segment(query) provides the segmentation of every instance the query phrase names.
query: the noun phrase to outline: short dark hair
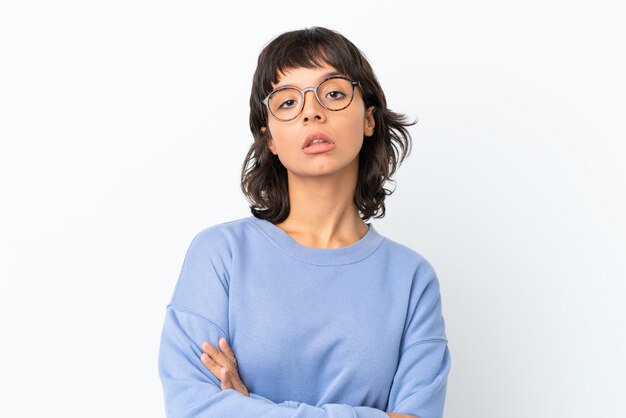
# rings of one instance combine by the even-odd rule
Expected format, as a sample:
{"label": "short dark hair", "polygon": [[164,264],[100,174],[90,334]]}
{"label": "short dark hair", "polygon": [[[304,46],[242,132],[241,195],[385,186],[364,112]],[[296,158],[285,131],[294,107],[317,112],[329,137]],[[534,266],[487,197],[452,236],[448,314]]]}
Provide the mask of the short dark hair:
{"label": "short dark hair", "polygon": [[318,68],[326,63],[350,78],[359,82],[366,108],[375,105],[375,125],[373,137],[365,138],[359,154],[359,171],[354,200],[362,220],[366,221],[372,217],[381,218],[385,215],[385,197],[393,193],[384,186],[402,162],[410,154],[412,143],[410,134],[406,128],[418,122],[409,122],[405,115],[388,110],[384,93],[369,63],[362,52],[350,41],[338,32],[322,27],[313,27],[282,33],[264,47],[259,56],[251,90],[249,123],[254,140],[244,160],[241,175],[241,189],[251,204],[250,209],[254,216],[278,224],[288,217],[290,209],[287,171],[277,156],[269,151],[267,141],[270,134],[267,128],[268,109],[261,102],[273,89],[278,80],[279,75],[287,70],[298,68]]}

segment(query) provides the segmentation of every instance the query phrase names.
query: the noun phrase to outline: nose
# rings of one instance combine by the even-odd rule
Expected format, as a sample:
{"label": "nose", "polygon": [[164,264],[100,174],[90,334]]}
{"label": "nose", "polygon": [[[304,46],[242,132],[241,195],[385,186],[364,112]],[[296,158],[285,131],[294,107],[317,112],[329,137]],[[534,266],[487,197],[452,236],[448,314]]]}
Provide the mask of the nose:
{"label": "nose", "polygon": [[303,110],[303,117],[305,123],[313,119],[321,121],[325,119],[324,109],[317,99],[313,90],[310,90],[304,93],[304,97],[305,95]]}

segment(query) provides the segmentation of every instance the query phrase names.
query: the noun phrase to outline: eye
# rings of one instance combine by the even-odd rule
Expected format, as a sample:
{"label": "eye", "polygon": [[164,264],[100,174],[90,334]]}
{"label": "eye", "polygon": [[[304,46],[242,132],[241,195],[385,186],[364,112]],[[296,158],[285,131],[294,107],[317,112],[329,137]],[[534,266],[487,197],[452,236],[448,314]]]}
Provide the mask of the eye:
{"label": "eye", "polygon": [[280,104],[279,108],[282,109],[287,109],[296,105],[296,101],[292,99],[289,99]]}
{"label": "eye", "polygon": [[300,106],[301,96],[300,91],[292,88],[283,88],[276,91],[270,95],[269,101],[269,105],[272,111],[286,111],[296,109]]}
{"label": "eye", "polygon": [[343,92],[334,90],[336,91],[332,91],[328,92],[326,96],[331,99],[335,99],[335,100],[344,98],[346,96]]}

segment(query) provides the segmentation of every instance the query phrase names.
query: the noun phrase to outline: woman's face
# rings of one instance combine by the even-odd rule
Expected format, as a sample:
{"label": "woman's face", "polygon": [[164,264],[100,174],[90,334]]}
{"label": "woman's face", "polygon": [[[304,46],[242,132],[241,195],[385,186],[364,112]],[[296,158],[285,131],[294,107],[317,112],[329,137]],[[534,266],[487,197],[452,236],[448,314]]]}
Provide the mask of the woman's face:
{"label": "woman's face", "polygon": [[[364,136],[371,136],[374,131],[374,105],[366,110],[360,90],[357,86],[354,90],[354,99],[348,107],[339,111],[332,111],[323,107],[316,99],[313,91],[306,91],[304,106],[301,113],[294,119],[286,122],[277,119],[268,113],[268,126],[270,134],[268,146],[272,153],[276,155],[291,175],[306,177],[340,174],[346,170],[355,170],[355,176],[358,171],[358,155],[363,143]],[[329,73],[337,72],[335,68],[326,64],[319,68],[298,68],[282,73],[273,88],[289,85],[301,89],[317,85],[326,78]],[[333,149],[312,154],[312,150],[321,146],[303,149],[307,137],[325,136],[334,143]]]}

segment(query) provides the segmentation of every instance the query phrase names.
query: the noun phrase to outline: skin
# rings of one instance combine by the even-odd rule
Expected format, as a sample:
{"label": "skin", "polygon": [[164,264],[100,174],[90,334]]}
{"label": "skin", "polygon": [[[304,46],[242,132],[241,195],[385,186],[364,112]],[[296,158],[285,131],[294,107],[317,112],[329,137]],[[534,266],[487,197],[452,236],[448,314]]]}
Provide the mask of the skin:
{"label": "skin", "polygon": [[[373,136],[375,125],[373,105],[366,109],[360,89],[356,87],[353,101],[347,108],[336,112],[325,109],[316,100],[312,91],[306,92],[304,107],[301,114],[293,120],[286,122],[279,121],[270,115],[268,119],[269,138],[268,147],[272,153],[278,157],[288,173],[290,208],[289,216],[281,223],[275,224],[301,245],[318,248],[337,248],[349,245],[361,239],[367,232],[367,226],[359,216],[358,210],[353,201],[358,175],[358,156],[365,137]],[[326,65],[319,68],[299,68],[281,73],[278,82],[272,88],[288,85],[303,88],[316,85],[325,78],[326,74],[337,71],[332,66]],[[302,150],[302,144],[306,137],[314,131],[320,131],[328,135],[337,144],[334,149],[323,154],[307,155]]]}
{"label": "skin", "polygon": [[[364,140],[373,135],[375,127],[374,106],[366,108],[359,88],[355,88],[353,102],[345,109],[335,112],[323,108],[316,99],[312,91],[305,93],[305,103],[301,114],[293,120],[286,122],[278,121],[270,115],[267,128],[270,133],[267,145],[271,152],[278,157],[288,172],[290,215],[282,222],[276,225],[302,245],[318,248],[337,248],[350,245],[358,241],[367,233],[368,227],[360,217],[353,199],[357,183],[359,162],[358,156]],[[202,343],[201,362],[221,381],[221,390],[233,389],[246,396],[250,395],[239,374],[236,357],[225,339],[221,337],[216,348],[207,342]],[[298,68],[283,72],[274,88],[287,85],[303,88],[316,85],[336,69],[326,64],[319,68]],[[330,137],[337,145],[334,149],[325,153],[308,155],[302,151],[302,145],[306,137],[313,131],[321,131]],[[418,418],[414,416],[389,412],[390,418]]]}
{"label": "skin", "polygon": [[[206,342],[202,344],[203,353],[201,356],[201,362],[221,381],[221,390],[233,389],[245,396],[250,396],[249,392],[240,377],[238,371],[236,359],[232,350],[228,343],[224,338],[220,338],[218,342],[219,349]],[[391,412],[386,413],[391,418],[420,418],[415,416]]]}

